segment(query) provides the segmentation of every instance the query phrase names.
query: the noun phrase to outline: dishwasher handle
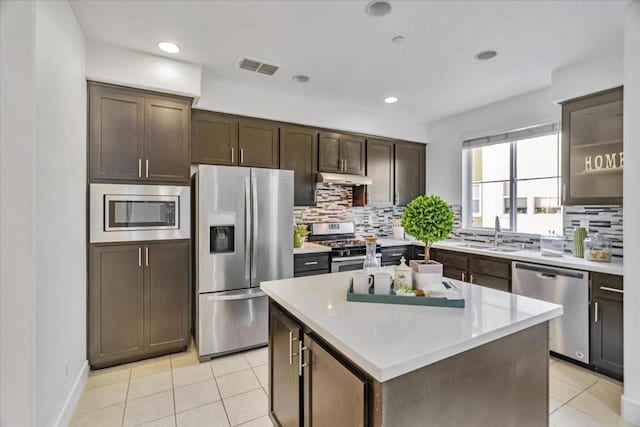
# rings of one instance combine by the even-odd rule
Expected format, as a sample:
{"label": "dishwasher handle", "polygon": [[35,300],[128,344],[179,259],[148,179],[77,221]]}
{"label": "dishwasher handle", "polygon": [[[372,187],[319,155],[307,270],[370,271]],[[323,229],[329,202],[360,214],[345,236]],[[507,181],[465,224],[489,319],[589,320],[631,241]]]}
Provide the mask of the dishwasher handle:
{"label": "dishwasher handle", "polygon": [[584,277],[584,272],[573,270],[557,269],[544,266],[540,266],[531,264],[519,263],[514,263],[514,268],[516,269],[527,270],[531,271],[536,272],[538,277],[547,279],[554,278],[558,276],[563,276],[581,279],[585,278]]}
{"label": "dishwasher handle", "polygon": [[538,272],[537,274],[536,272],[536,277],[540,279],[551,280],[556,279],[558,275],[549,273]]}

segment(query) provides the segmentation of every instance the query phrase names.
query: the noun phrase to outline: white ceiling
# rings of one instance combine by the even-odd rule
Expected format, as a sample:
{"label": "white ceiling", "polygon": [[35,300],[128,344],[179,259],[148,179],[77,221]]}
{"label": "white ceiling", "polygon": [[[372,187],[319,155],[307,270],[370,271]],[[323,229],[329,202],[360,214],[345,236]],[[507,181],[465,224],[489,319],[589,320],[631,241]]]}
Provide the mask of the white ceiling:
{"label": "white ceiling", "polygon": [[[369,110],[427,122],[549,85],[551,71],[600,53],[622,50],[624,1],[391,1],[393,8],[390,15],[380,18],[369,17],[364,12],[367,1],[300,0],[296,1],[130,1],[72,0],[72,6],[88,38],[155,54],[164,54],[156,47],[159,40],[175,41],[183,50],[177,55],[164,55],[172,58],[203,64],[220,80],[274,91],[335,98],[337,102],[355,103]],[[241,56],[259,59],[282,66],[273,77],[237,69],[236,65]],[[496,59],[482,62],[474,59],[476,53],[486,49],[498,50]],[[308,74],[312,82],[301,85],[290,80],[293,74]],[[401,99],[397,104],[385,105],[382,99],[392,95]],[[406,41],[400,45],[392,44],[391,37],[402,34]]]}

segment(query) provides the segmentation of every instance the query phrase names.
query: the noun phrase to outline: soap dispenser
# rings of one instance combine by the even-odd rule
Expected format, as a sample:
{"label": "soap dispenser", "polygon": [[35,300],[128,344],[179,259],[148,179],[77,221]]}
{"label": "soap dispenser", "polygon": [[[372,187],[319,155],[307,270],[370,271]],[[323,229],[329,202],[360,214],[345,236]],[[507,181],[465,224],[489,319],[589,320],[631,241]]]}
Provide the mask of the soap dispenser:
{"label": "soap dispenser", "polygon": [[412,269],[406,265],[406,261],[404,257],[402,257],[399,265],[395,267],[394,282],[394,290],[396,291],[406,287],[412,288]]}

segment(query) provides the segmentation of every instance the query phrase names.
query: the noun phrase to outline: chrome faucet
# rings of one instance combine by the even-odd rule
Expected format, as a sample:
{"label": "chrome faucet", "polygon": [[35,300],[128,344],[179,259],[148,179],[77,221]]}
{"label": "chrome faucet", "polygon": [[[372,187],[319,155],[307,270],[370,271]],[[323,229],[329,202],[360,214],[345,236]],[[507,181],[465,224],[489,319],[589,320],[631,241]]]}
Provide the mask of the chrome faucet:
{"label": "chrome faucet", "polygon": [[500,220],[498,216],[496,216],[495,219],[495,227],[494,242],[494,246],[497,247],[499,243],[499,234],[501,233],[501,229]]}

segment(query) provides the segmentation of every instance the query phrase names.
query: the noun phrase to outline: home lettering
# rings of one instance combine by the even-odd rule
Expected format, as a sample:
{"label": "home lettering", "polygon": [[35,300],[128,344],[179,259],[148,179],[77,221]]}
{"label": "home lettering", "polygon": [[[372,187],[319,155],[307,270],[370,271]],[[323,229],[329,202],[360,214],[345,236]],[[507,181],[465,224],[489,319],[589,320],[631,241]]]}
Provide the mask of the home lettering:
{"label": "home lettering", "polygon": [[609,153],[601,155],[594,155],[596,156],[589,155],[585,156],[585,171],[589,171],[607,169],[614,169],[623,168],[624,162],[624,155],[623,151],[618,153]]}

